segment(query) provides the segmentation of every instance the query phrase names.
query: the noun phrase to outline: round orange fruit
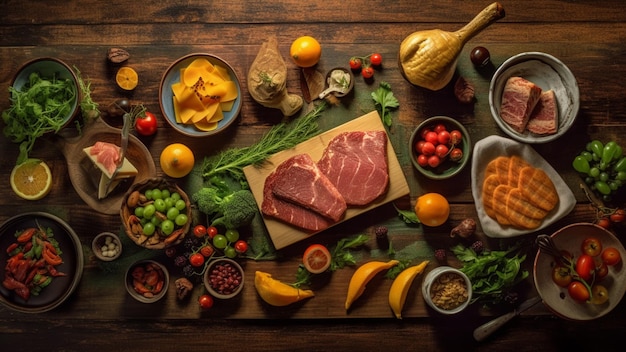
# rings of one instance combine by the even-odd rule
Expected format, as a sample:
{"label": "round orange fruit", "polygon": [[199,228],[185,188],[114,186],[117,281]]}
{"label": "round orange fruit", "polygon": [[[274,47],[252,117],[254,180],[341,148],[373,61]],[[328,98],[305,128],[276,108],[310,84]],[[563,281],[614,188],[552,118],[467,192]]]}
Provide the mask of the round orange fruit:
{"label": "round orange fruit", "polygon": [[175,178],[182,178],[190,173],[194,166],[195,160],[193,152],[185,145],[181,143],[173,143],[164,148],[160,155],[160,165],[164,173],[169,176]]}
{"label": "round orange fruit", "polygon": [[433,227],[439,226],[446,222],[449,216],[450,208],[448,201],[445,197],[438,193],[426,193],[418,198],[415,207],[415,212],[419,220],[425,225]]}
{"label": "round orange fruit", "polygon": [[125,90],[129,91],[133,90],[137,87],[138,83],[138,75],[136,71],[132,68],[127,66],[124,66],[119,69],[116,74],[116,82],[119,87]]}
{"label": "round orange fruit", "polygon": [[314,38],[310,36],[302,36],[294,40],[290,48],[290,55],[295,64],[300,67],[305,68],[311,67],[315,65],[319,62],[321,55],[321,46],[319,42]]}
{"label": "round orange fruit", "polygon": [[41,160],[37,159],[28,159],[27,161],[15,166],[12,170],[10,177],[10,184],[14,192],[20,197],[27,200],[38,200],[44,197],[50,192],[52,184],[52,177],[51,172],[47,164]]}
{"label": "round orange fruit", "polygon": [[331,255],[328,249],[324,246],[320,244],[311,244],[305,251],[303,257],[303,264],[307,271],[314,274],[318,274],[323,272],[327,270],[330,266],[331,262]]}

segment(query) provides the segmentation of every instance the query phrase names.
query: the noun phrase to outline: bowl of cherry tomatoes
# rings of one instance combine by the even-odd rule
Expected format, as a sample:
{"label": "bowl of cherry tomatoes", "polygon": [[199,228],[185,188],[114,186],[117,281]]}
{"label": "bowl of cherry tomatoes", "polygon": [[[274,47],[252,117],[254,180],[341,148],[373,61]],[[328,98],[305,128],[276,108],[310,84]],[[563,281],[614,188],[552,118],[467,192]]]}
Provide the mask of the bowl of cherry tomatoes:
{"label": "bowl of cherry tomatoes", "polygon": [[451,178],[461,172],[468,162],[471,151],[471,142],[469,134],[463,125],[455,119],[444,116],[435,116],[427,119],[420,124],[413,132],[409,142],[409,148],[411,152],[411,160],[414,166],[420,173],[429,178],[438,180]]}
{"label": "bowl of cherry tomatoes", "polygon": [[563,227],[550,236],[554,245],[563,256],[557,258],[545,250],[539,250],[534,260],[533,277],[536,288],[544,303],[555,315],[570,320],[580,321],[596,319],[605,315],[618,305],[622,298],[626,289],[626,269],[623,262],[626,252],[622,244],[611,232],[600,226],[589,223],[577,223]]}

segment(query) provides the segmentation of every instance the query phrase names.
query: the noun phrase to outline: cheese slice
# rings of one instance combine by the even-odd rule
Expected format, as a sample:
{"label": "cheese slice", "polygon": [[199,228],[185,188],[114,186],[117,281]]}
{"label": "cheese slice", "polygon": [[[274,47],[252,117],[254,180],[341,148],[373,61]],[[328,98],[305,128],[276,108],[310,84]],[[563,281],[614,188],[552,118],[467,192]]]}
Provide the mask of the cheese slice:
{"label": "cheese slice", "polygon": [[90,153],[91,147],[87,147],[82,150],[101,172],[100,178],[98,184],[98,199],[106,198],[119,184],[122,180],[137,176],[138,171],[134,165],[126,158],[124,158],[123,164],[109,187],[109,191],[106,193],[106,185],[112,175],[106,169],[102,164],[97,161],[97,156]]}

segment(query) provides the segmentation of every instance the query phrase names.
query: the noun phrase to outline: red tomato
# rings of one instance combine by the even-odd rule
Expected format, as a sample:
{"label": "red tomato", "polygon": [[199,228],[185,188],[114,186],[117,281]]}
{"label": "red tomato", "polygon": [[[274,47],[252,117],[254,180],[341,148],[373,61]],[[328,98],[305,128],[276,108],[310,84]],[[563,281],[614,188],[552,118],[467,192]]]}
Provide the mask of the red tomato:
{"label": "red tomato", "polygon": [[375,66],[378,66],[382,64],[382,58],[381,54],[377,53],[373,53],[370,57],[370,63]]}
{"label": "red tomato", "polygon": [[436,150],[435,152],[436,156],[437,156],[442,159],[445,158],[448,153],[449,149],[446,145],[442,144],[440,144],[436,146]]}
{"label": "red tomato", "polygon": [[588,281],[591,279],[595,270],[595,263],[592,257],[586,254],[582,254],[578,259],[575,266],[575,269],[578,274],[583,280]]}
{"label": "red tomato", "polygon": [[449,155],[451,160],[454,161],[460,161],[463,157],[463,151],[459,148],[453,148]]}
{"label": "red tomato", "polygon": [[621,256],[619,250],[613,247],[609,247],[604,250],[601,255],[602,260],[606,265],[611,266],[615,265],[621,262]]}
{"label": "red tomato", "polygon": [[236,252],[241,254],[246,252],[248,249],[248,243],[243,240],[239,240],[235,242],[234,247],[234,248]]}
{"label": "red tomato", "polygon": [[424,140],[421,140],[417,142],[415,146],[415,151],[419,154],[423,153],[422,152],[423,145],[426,143]]}
{"label": "red tomato", "polygon": [[462,133],[458,130],[454,130],[450,132],[450,136],[451,138],[450,140],[453,145],[457,145],[457,144],[461,143],[462,139]]}
{"label": "red tomato", "polygon": [[562,287],[566,287],[571,283],[572,279],[568,268],[567,268],[563,266],[557,265],[553,268],[552,275],[552,279],[558,286]]}
{"label": "red tomato", "polygon": [[624,222],[624,221],[626,218],[626,210],[624,209],[618,209],[610,215],[610,220],[615,223],[619,223]]}
{"label": "red tomato", "polygon": [[589,299],[590,295],[589,291],[588,290],[583,283],[582,283],[578,281],[572,281],[568,286],[568,292],[570,296],[571,297],[575,300],[579,302],[584,302]]}
{"label": "red tomato", "polygon": [[211,256],[214,252],[214,250],[212,246],[209,245],[203,246],[200,250],[201,255],[207,258],[211,257]]}
{"label": "red tomato", "polygon": [[449,132],[444,130],[438,133],[438,142],[442,144],[446,144],[446,145],[450,142],[451,138],[451,136]]}
{"label": "red tomato", "polygon": [[218,229],[214,226],[209,226],[207,229],[207,233],[210,238],[213,239],[218,233]]}
{"label": "red tomato", "polygon": [[349,65],[352,70],[357,70],[361,69],[362,63],[361,59],[359,58],[351,58],[349,62]]}
{"label": "red tomato", "polygon": [[195,267],[199,267],[203,265],[204,263],[205,258],[204,257],[201,253],[195,253],[191,255],[189,259],[190,264]]}
{"label": "red tomato", "polygon": [[596,305],[600,305],[606,303],[609,299],[609,293],[607,289],[607,288],[602,285],[594,285],[591,290],[592,290],[592,295],[591,303]]}
{"label": "red tomato", "polygon": [[611,222],[609,218],[610,217],[604,217],[597,219],[595,223],[600,226],[606,229],[610,229],[611,227]]}
{"label": "red tomato", "polygon": [[437,155],[433,155],[428,158],[428,165],[433,168],[434,168],[440,165],[441,161],[441,160]]}
{"label": "red tomato", "polygon": [[438,133],[434,131],[430,131],[425,135],[424,139],[428,142],[433,143],[431,144],[436,145],[439,143],[438,138]]}
{"label": "red tomato", "polygon": [[205,236],[207,234],[207,230],[205,226],[203,225],[196,225],[193,229],[193,233],[195,237],[201,238]]}
{"label": "red tomato", "polygon": [[308,247],[305,251],[303,255],[303,263],[306,270],[314,274],[318,274],[323,272],[327,270],[330,266],[332,257],[329,250],[324,246],[320,244],[313,244]]}
{"label": "red tomato", "polygon": [[595,278],[596,280],[600,280],[607,276],[608,274],[608,267],[606,263],[602,262],[600,262],[600,263],[596,265],[595,274]]}
{"label": "red tomato", "polygon": [[447,130],[445,125],[441,123],[435,125],[434,130],[435,132],[439,133]]}
{"label": "red tomato", "polygon": [[425,142],[422,146],[422,148],[421,153],[427,156],[429,156],[435,154],[436,149],[434,144],[430,142]]}
{"label": "red tomato", "polygon": [[362,76],[367,79],[373,77],[374,73],[374,71],[372,67],[364,67],[361,72]]}
{"label": "red tomato", "polygon": [[422,154],[420,154],[417,158],[417,163],[422,167],[427,167],[428,165],[428,158],[426,155]]}
{"label": "red tomato", "polygon": [[425,140],[427,134],[432,131],[432,130],[428,128],[424,128],[420,133],[420,137]]}
{"label": "red tomato", "polygon": [[147,136],[153,135],[157,130],[157,120],[156,116],[152,113],[146,111],[144,117],[140,116],[137,117],[134,128],[140,135]]}
{"label": "red tomato", "polygon": [[586,254],[593,257],[600,255],[602,251],[602,245],[600,240],[594,237],[589,237],[585,239],[584,240],[581,245],[581,249],[582,253]]}
{"label": "red tomato", "polygon": [[199,304],[202,309],[210,309],[213,305],[214,301],[212,297],[210,295],[206,294],[202,295],[201,295],[198,300]]}

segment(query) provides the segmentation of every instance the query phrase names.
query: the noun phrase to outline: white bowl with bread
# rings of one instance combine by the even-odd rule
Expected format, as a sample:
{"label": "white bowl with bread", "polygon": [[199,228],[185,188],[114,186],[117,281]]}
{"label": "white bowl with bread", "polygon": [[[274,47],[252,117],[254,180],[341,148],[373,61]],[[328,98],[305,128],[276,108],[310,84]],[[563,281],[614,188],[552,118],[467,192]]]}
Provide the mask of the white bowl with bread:
{"label": "white bowl with bread", "polygon": [[490,84],[489,93],[489,102],[492,116],[500,128],[508,135],[518,141],[528,143],[546,143],[554,140],[566,133],[573,124],[579,111],[579,91],[577,82],[573,74],[563,62],[551,55],[539,52],[523,52],[508,59],[496,70]]}

